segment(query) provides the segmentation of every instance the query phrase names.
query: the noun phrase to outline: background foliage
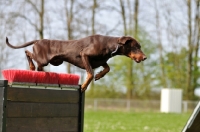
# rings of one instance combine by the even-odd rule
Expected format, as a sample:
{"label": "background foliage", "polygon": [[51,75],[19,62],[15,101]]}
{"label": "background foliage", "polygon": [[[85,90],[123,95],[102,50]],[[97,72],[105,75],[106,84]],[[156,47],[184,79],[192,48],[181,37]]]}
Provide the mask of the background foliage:
{"label": "background foliage", "polygon": [[[119,36],[128,35],[134,37],[141,43],[143,52],[147,55],[148,59],[142,63],[138,64],[127,58],[122,56],[113,58],[108,61],[111,67],[111,71],[105,77],[98,81],[91,84],[86,95],[90,97],[127,98],[129,99],[136,98],[142,99],[159,98],[159,90],[166,87],[175,88],[180,88],[184,90],[184,99],[197,99],[193,93],[199,86],[199,55],[200,21],[200,0],[178,0],[170,1],[148,0],[111,0],[107,1],[97,0],[59,0],[59,2],[52,0],[20,0],[16,1],[10,0],[0,0],[0,69],[17,68],[28,69],[24,51],[24,49],[14,50],[5,46],[5,37],[8,36],[10,42],[16,45],[35,39],[60,39],[64,40],[73,39],[77,39],[94,34],[100,34],[114,36]],[[67,63],[65,63],[59,67],[47,66],[46,71],[66,72],[79,74],[81,78],[80,84],[85,78],[85,72]],[[101,68],[94,71],[99,72]],[[27,49],[31,49],[29,46]]]}

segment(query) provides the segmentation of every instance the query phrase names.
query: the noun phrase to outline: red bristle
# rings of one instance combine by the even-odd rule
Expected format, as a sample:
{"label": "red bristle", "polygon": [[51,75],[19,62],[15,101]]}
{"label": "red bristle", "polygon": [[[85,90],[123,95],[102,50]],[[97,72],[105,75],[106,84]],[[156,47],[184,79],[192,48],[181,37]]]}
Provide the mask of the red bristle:
{"label": "red bristle", "polygon": [[44,72],[40,71],[42,72],[35,72],[36,78],[36,83],[49,83],[49,77],[50,79],[49,74],[48,72]]}
{"label": "red bristle", "polygon": [[69,79],[69,74],[63,74],[61,73],[57,76],[59,76],[59,81],[58,79],[59,83],[60,84],[68,84],[69,82],[68,83]]}
{"label": "red bristle", "polygon": [[7,70],[3,70],[2,73],[4,77],[4,78],[8,80],[8,82],[12,83],[13,82],[25,82],[34,83],[35,81],[35,77],[33,72],[31,71],[25,70],[9,69]]}
{"label": "red bristle", "polygon": [[79,81],[79,77],[80,78],[78,75],[74,75],[72,76],[73,84],[74,85],[78,85]]}
{"label": "red bristle", "polygon": [[70,79],[70,84],[73,85],[79,84],[78,83],[79,78],[76,78],[79,76],[71,74],[70,73],[70,77],[69,81]]}
{"label": "red bristle", "polygon": [[2,72],[4,79],[9,80],[7,81],[11,83],[14,82],[16,79],[16,74],[17,70],[11,69],[13,70],[3,70]]}
{"label": "red bristle", "polygon": [[59,84],[72,85],[78,85],[79,80],[79,76],[74,74],[64,74],[60,73],[59,76]]}
{"label": "red bristle", "polygon": [[21,78],[18,79],[23,80],[20,82],[26,82],[35,83],[36,81],[35,75],[33,71],[29,70],[22,70],[18,72],[22,74]]}
{"label": "red bristle", "polygon": [[64,74],[60,73],[60,74],[48,72],[41,72],[26,70],[19,70],[13,69],[9,69],[7,70],[3,70],[2,73],[5,79],[7,79],[10,83],[15,82],[21,82],[38,83],[53,84],[57,84],[74,85],[78,85],[79,79],[80,77],[78,75],[72,74]]}
{"label": "red bristle", "polygon": [[49,72],[49,82],[47,83],[52,84],[58,84],[58,74],[57,73]]}

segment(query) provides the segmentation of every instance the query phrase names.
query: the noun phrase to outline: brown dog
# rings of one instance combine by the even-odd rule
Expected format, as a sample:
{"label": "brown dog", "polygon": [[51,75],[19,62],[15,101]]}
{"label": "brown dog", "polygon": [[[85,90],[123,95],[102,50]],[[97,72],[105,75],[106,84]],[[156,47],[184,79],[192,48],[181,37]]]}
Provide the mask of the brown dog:
{"label": "brown dog", "polygon": [[85,82],[81,85],[82,91],[86,90],[89,84],[94,77],[93,69],[102,66],[105,68],[95,76],[95,80],[102,78],[105,74],[109,72],[110,69],[107,63],[108,59],[116,55],[124,55],[134,60],[138,63],[145,60],[146,58],[145,54],[141,50],[141,46],[134,38],[125,36],[121,37],[115,37],[99,35],[93,35],[77,40],[62,41],[60,40],[49,40],[45,39],[41,40],[35,40],[24,44],[20,46],[14,46],[9,43],[8,38],[6,38],[6,44],[10,47],[15,49],[22,48],[29,46],[34,44],[33,49],[33,54],[27,50],[25,51],[29,64],[30,70],[36,70],[32,59],[37,62],[38,67],[37,70],[42,71],[44,66],[47,66],[49,63],[55,66],[57,66],[63,63],[64,60],[74,65],[87,71],[87,78]]}

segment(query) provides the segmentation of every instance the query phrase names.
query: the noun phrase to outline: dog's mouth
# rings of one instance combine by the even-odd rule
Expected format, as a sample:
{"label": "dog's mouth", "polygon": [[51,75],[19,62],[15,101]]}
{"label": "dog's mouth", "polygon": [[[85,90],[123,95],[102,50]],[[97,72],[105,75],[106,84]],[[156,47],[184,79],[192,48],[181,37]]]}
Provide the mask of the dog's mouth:
{"label": "dog's mouth", "polygon": [[141,62],[142,61],[136,58],[130,58],[133,60],[138,63],[139,63]]}
{"label": "dog's mouth", "polygon": [[142,61],[146,60],[147,57],[145,55],[142,59],[140,58],[135,58],[137,57],[130,58],[133,60],[138,63],[140,63]]}
{"label": "dog's mouth", "polygon": [[135,59],[134,58],[135,62],[140,63],[141,61],[142,60]]}

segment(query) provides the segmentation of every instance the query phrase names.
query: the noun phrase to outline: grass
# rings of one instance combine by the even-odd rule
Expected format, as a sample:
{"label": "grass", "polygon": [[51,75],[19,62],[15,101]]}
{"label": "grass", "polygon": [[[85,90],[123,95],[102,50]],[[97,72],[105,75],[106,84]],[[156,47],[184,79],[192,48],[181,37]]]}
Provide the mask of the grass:
{"label": "grass", "polygon": [[170,114],[151,112],[127,112],[107,111],[91,111],[86,110],[85,113],[84,128],[84,132],[181,132],[181,131],[186,123],[190,115],[189,113],[181,114]]}

